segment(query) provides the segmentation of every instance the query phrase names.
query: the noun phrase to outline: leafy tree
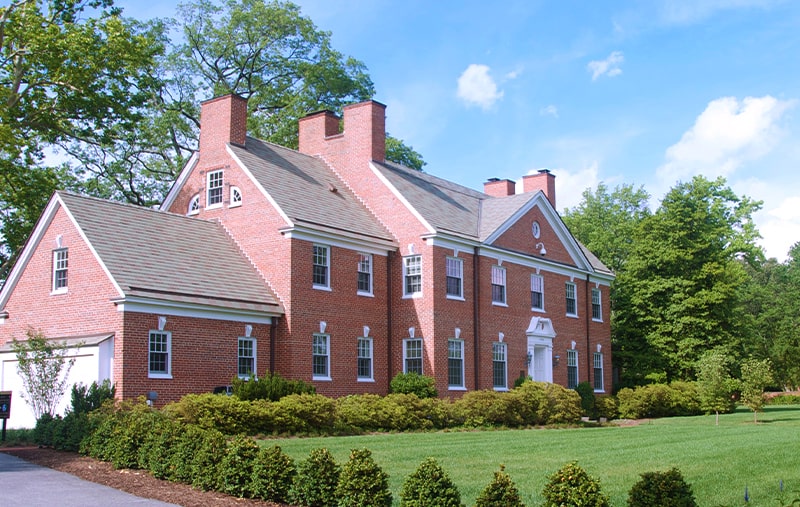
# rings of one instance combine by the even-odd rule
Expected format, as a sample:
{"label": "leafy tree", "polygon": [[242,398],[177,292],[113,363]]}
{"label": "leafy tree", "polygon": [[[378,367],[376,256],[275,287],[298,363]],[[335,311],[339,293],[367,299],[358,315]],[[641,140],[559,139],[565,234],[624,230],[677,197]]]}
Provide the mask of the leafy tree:
{"label": "leafy tree", "polygon": [[730,359],[720,350],[706,352],[697,365],[697,378],[700,395],[701,407],[707,411],[712,411],[716,414],[715,421],[719,425],[719,412],[726,413],[732,411],[735,406],[732,395],[736,387],[736,383],[729,373]]}
{"label": "leafy tree", "polygon": [[22,341],[12,340],[12,346],[18,362],[17,370],[23,384],[23,397],[30,406],[37,420],[45,415],[52,417],[61,399],[66,392],[69,373],[76,359],[67,357],[68,349],[66,344],[48,340],[42,333],[28,330],[27,339]]}
{"label": "leafy tree", "polygon": [[764,359],[760,360],[751,358],[744,361],[741,366],[741,401],[753,411],[754,415],[754,422],[757,422],[757,413],[763,408],[764,402],[764,389],[773,382],[772,368],[769,360]]}
{"label": "leafy tree", "polygon": [[[123,19],[110,0],[19,0],[0,8],[0,149],[0,273],[1,280],[23,244],[54,188],[77,185],[81,176],[65,166],[53,167],[45,165],[45,149],[79,143],[89,146],[102,146],[112,142],[121,131],[134,130],[141,117],[139,112],[149,96],[154,58],[163,49],[143,26]],[[96,17],[86,17],[86,11],[90,12]]]}
{"label": "leafy tree", "polygon": [[421,154],[414,150],[412,147],[405,144],[400,140],[392,136],[387,133],[386,138],[386,150],[385,155],[388,160],[422,172],[424,166],[428,164],[423,159]]}
{"label": "leafy tree", "polygon": [[628,383],[641,383],[648,373],[665,372],[667,380],[694,378],[696,361],[708,350],[722,348],[735,359],[741,356],[747,328],[741,287],[747,278],[745,263],[757,263],[764,255],[755,244],[758,235],[751,217],[760,207],[760,203],[735,195],[722,178],[712,181],[698,175],[691,182],[678,184],[665,196],[658,210],[637,227],[631,254],[616,282],[616,308],[614,328],[618,349],[636,351],[636,361],[625,365],[622,374]]}
{"label": "leafy tree", "polygon": [[505,471],[504,465],[501,465],[499,471],[494,472],[494,480],[486,486],[476,499],[476,507],[524,507],[517,488],[510,477]]}

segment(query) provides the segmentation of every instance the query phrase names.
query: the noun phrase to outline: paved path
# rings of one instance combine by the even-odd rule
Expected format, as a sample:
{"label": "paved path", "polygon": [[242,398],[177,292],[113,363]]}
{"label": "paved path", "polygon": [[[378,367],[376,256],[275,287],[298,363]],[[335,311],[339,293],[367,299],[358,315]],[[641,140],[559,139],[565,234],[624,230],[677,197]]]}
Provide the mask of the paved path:
{"label": "paved path", "polygon": [[108,506],[164,507],[175,505],[149,499],[142,498],[98,484],[83,480],[69,474],[38,466],[0,451],[0,504],[4,507],[33,507],[44,506],[75,507]]}

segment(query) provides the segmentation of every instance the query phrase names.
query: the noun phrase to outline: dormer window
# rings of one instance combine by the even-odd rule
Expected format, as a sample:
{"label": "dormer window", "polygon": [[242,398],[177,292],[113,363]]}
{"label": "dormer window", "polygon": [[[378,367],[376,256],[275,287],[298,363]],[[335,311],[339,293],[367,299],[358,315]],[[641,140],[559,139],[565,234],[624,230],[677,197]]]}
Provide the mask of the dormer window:
{"label": "dormer window", "polygon": [[207,181],[207,197],[206,206],[207,208],[221,206],[223,199],[223,170],[208,172]]}
{"label": "dormer window", "polygon": [[200,209],[200,195],[198,194],[193,197],[190,202],[188,207],[187,214],[192,215],[199,213]]}
{"label": "dormer window", "polygon": [[230,202],[229,207],[234,207],[241,206],[242,202],[242,195],[241,191],[238,187],[232,186],[230,189]]}

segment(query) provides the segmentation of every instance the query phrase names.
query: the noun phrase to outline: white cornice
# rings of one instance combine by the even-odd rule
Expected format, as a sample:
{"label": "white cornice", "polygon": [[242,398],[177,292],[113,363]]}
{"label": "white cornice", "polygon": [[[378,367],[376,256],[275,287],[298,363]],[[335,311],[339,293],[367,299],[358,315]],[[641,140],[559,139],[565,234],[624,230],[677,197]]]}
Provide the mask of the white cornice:
{"label": "white cornice", "polygon": [[184,303],[137,297],[124,297],[126,298],[113,301],[117,306],[118,312],[149,313],[156,313],[166,315],[229,321],[246,322],[260,324],[271,324],[273,317],[282,316],[279,312],[269,313],[258,311],[227,308],[191,303]]}
{"label": "white cornice", "polygon": [[293,227],[280,229],[280,232],[286,237],[292,239],[302,240],[319,243],[360,252],[369,253],[376,255],[387,256],[388,252],[397,250],[397,246],[393,241],[373,239],[342,231],[338,231],[334,232],[302,225],[296,225]]}

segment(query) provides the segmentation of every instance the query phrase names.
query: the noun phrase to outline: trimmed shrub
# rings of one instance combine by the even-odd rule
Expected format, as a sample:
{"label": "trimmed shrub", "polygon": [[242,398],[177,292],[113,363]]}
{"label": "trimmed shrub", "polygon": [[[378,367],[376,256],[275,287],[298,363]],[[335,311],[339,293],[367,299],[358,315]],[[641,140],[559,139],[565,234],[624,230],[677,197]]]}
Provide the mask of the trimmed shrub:
{"label": "trimmed shrub", "polygon": [[80,383],[72,385],[71,395],[71,406],[67,411],[64,417],[58,416],[53,417],[45,413],[37,422],[33,433],[34,443],[45,446],[51,446],[56,449],[76,452],[80,450],[81,442],[89,435],[91,428],[88,417],[89,412],[99,408],[105,400],[113,399],[115,390],[107,379],[100,384],[94,382],[88,387]]}
{"label": "trimmed shrub", "polygon": [[340,468],[328,450],[324,449],[313,449],[310,453],[309,458],[299,463],[289,494],[291,504],[307,507],[336,507],[337,501],[335,494],[340,475]]}
{"label": "trimmed shrub", "polygon": [[523,420],[521,412],[517,406],[519,400],[507,393],[490,390],[467,391],[462,397],[454,402],[453,411],[457,418],[462,421],[464,426],[474,427],[493,426],[517,427],[523,424]]}
{"label": "trimmed shrub", "polygon": [[253,470],[253,481],[252,488],[254,497],[270,501],[283,503],[287,502],[289,493],[295,473],[294,461],[282,451],[281,447],[277,446],[260,449]]}
{"label": "trimmed shrub", "polygon": [[[172,447],[172,451],[169,456],[169,468],[170,472],[166,478],[171,481],[189,484],[193,484],[194,474],[192,464],[195,457],[201,455],[200,450],[207,438],[207,434],[212,430],[206,430],[194,425],[186,425],[179,422],[174,423],[182,429],[173,443]],[[220,440],[225,444],[221,433],[216,432]]]}
{"label": "trimmed shrub", "polygon": [[618,403],[616,397],[608,395],[610,396],[597,396],[595,405],[597,409],[597,413],[598,417],[602,418],[604,417],[609,420],[617,418],[618,414]]}
{"label": "trimmed shrub", "polygon": [[272,404],[273,412],[273,419],[275,431],[279,433],[304,434],[323,434],[330,433],[334,427],[336,409],[336,404],[334,400],[318,394],[291,394]]}
{"label": "trimmed shrub", "polygon": [[624,418],[637,419],[648,417],[663,417],[702,414],[699,392],[695,383],[687,382],[674,382],[670,384],[652,384],[635,388],[625,388],[616,393],[619,404],[619,415]]}
{"label": "trimmed shrub", "polygon": [[800,395],[794,394],[779,394],[773,396],[767,397],[765,404],[768,405],[800,405]]}
{"label": "trimmed shrub", "polygon": [[581,409],[584,417],[597,418],[596,401],[596,397],[592,386],[588,381],[584,381],[577,384],[575,390],[580,397]]}
{"label": "trimmed shrub", "polygon": [[243,401],[264,400],[277,401],[286,396],[293,394],[315,394],[316,391],[313,385],[301,380],[292,380],[286,379],[277,373],[269,373],[262,377],[251,376],[248,380],[244,380],[237,378],[233,379],[232,384],[233,395]]}
{"label": "trimmed shrub", "polygon": [[504,465],[501,465],[499,471],[494,472],[494,477],[493,481],[489,483],[479,495],[476,500],[476,507],[524,507],[517,488],[508,474],[505,472]]}
{"label": "trimmed shrub", "polygon": [[111,384],[110,380],[106,379],[99,384],[95,381],[87,387],[81,383],[74,384],[71,393],[71,412],[78,413],[87,414],[101,407],[106,400],[113,400],[116,392],[115,387]]}
{"label": "trimmed shrub", "polygon": [[[195,453],[190,462],[191,478],[191,486],[203,490],[222,490],[220,470],[222,459],[226,454],[227,443],[225,437],[221,432],[211,429],[200,430],[200,438]],[[184,449],[178,443],[179,449],[175,452],[180,453],[188,451],[189,445]]]}
{"label": "trimmed shrub", "polygon": [[150,433],[141,436],[142,440],[138,456],[138,464],[140,468],[148,470],[158,479],[170,479],[173,475],[173,462],[172,456],[176,449],[176,445],[180,436],[185,432],[185,424],[164,418],[155,423]]}
{"label": "trimmed shrub", "polygon": [[389,490],[388,481],[388,475],[374,462],[371,453],[368,449],[351,450],[349,461],[342,468],[335,494],[337,498],[337,507],[390,507],[392,503],[392,496]]}
{"label": "trimmed shrub", "polygon": [[253,497],[253,485],[254,467],[259,454],[259,447],[252,439],[244,435],[238,435],[229,442],[219,468],[220,472],[221,490],[230,495],[241,497]]}
{"label": "trimmed shrub", "polygon": [[609,498],[601,492],[601,487],[598,480],[588,475],[585,470],[574,461],[566,464],[559,470],[549,477],[548,482],[543,490],[542,494],[546,500],[543,507],[610,507]]}
{"label": "trimmed shrub", "polygon": [[673,468],[664,472],[649,472],[641,474],[641,479],[630,489],[627,504],[630,507],[696,507],[696,502],[690,485],[686,483],[678,468]]}
{"label": "trimmed shrub", "polygon": [[203,394],[188,394],[182,397],[180,401],[168,404],[164,409],[166,413],[187,424],[194,424],[206,429],[216,429],[227,435],[246,434],[253,434],[264,426],[263,414],[258,414],[249,401],[242,401],[235,397],[207,393]]}
{"label": "trimmed shrub", "polygon": [[581,415],[580,397],[575,391],[556,384],[528,381],[506,394],[515,400],[515,406],[522,420],[522,425],[570,424],[580,421]]}
{"label": "trimmed shrub", "polygon": [[402,488],[400,498],[400,507],[462,507],[460,493],[448,475],[440,466],[434,458],[428,457],[419,466],[405,481]]}
{"label": "trimmed shrub", "polygon": [[435,387],[435,380],[431,377],[412,372],[410,373],[399,373],[390,381],[390,393],[413,394],[420,398],[434,398],[438,397],[438,393]]}
{"label": "trimmed shrub", "polygon": [[671,391],[671,407],[670,416],[679,416],[700,415],[704,413],[701,407],[700,391],[696,382],[674,381],[669,384]]}

